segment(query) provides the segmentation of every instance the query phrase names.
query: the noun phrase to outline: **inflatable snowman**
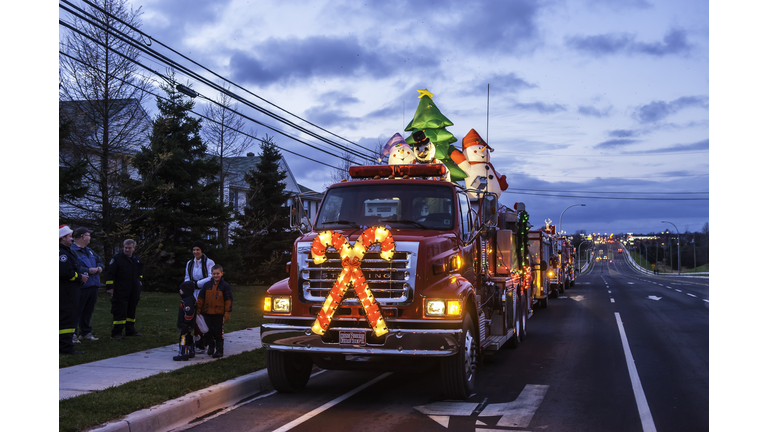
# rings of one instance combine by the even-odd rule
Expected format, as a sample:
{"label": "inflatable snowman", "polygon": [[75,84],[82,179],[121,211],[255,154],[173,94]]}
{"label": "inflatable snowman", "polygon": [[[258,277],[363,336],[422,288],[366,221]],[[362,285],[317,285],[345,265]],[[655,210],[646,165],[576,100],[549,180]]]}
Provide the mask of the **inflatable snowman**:
{"label": "inflatable snowman", "polygon": [[402,143],[398,143],[393,146],[390,151],[388,159],[388,163],[391,165],[399,165],[410,164],[414,163],[415,158],[413,149],[407,144],[403,141]]}
{"label": "inflatable snowman", "polygon": [[[462,141],[463,153],[469,165],[468,175],[465,179],[465,184],[468,189],[472,189],[485,190],[496,194],[500,199],[502,191],[508,188],[505,175],[499,175],[490,162],[490,154],[493,150],[485,142],[475,130],[472,128]],[[477,199],[477,193],[469,192],[468,194],[471,200]]]}
{"label": "inflatable snowman", "polygon": [[[415,142],[414,150],[415,158],[415,163],[420,164],[437,164],[445,166],[443,162],[435,157],[436,149],[434,145],[422,130],[417,130],[412,135]],[[450,172],[446,166],[446,174],[441,178],[444,180],[451,181]]]}

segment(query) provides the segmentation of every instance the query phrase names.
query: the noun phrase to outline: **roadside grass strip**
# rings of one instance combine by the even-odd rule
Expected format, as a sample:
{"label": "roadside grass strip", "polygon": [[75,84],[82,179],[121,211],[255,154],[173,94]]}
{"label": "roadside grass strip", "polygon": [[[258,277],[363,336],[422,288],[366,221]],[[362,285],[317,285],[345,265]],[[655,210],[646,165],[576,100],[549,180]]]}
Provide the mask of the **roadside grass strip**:
{"label": "roadside grass strip", "polygon": [[59,432],[75,432],[82,431],[125,416],[134,412],[152,407],[188,394],[265,368],[266,364],[266,351],[262,349],[256,349],[242,353],[224,357],[215,361],[184,367],[168,373],[162,373],[146,378],[96,392],[59,400]]}

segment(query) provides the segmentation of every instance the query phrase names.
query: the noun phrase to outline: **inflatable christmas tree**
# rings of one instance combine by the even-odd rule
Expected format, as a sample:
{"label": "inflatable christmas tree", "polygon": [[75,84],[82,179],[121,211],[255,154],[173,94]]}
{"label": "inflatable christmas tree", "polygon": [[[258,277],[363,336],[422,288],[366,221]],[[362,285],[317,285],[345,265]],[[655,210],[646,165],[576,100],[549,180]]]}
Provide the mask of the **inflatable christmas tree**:
{"label": "inflatable christmas tree", "polygon": [[[435,96],[426,89],[418,90],[420,101],[413,119],[404,130],[411,132],[422,130],[429,139],[436,147],[435,157],[443,162],[450,172],[452,182],[456,182],[466,177],[469,166],[462,152],[450,144],[458,141],[453,134],[446,130],[446,126],[453,126],[452,122],[442,114],[432,99]],[[416,143],[412,133],[405,141],[412,146]]]}

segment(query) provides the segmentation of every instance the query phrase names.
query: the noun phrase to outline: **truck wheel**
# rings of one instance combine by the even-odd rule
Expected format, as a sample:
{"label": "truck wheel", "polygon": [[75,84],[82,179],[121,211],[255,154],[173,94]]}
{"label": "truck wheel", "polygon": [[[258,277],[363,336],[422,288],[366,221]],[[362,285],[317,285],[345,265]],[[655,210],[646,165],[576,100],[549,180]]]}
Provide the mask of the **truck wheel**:
{"label": "truck wheel", "polygon": [[444,384],[446,396],[450,399],[456,399],[460,400],[467,399],[473,392],[476,380],[476,374],[478,359],[477,341],[474,327],[470,315],[466,313],[463,324],[463,329],[458,353],[449,357],[442,359],[440,365],[442,380]]}
{"label": "truck wheel", "polygon": [[519,346],[521,341],[520,337],[521,331],[521,311],[522,309],[521,304],[522,300],[520,295],[518,293],[517,298],[517,306],[515,311],[514,334],[510,338],[507,343],[513,349]]}
{"label": "truck wheel", "polygon": [[565,289],[567,289],[571,288],[572,285],[572,281],[569,279],[567,279],[565,285]]}
{"label": "truck wheel", "polygon": [[282,393],[294,393],[303,389],[306,385],[310,377],[313,363],[307,355],[274,350],[267,350],[267,365],[269,380],[275,390]]}

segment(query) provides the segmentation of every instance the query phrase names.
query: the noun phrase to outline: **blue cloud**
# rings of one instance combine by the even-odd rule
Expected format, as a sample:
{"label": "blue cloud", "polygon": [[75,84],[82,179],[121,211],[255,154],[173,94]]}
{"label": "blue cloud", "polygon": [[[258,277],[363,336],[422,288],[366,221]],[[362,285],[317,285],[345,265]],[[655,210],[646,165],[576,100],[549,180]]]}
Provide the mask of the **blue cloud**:
{"label": "blue cloud", "polygon": [[636,137],[641,135],[641,132],[637,130],[623,130],[619,129],[621,130],[613,130],[608,132],[608,135],[612,137],[625,138]]}
{"label": "blue cloud", "polygon": [[670,55],[684,55],[691,51],[692,45],[688,42],[687,33],[679,28],[668,31],[661,42],[648,43],[635,41],[636,36],[625,33],[618,33],[588,36],[575,36],[567,37],[565,42],[568,47],[597,57],[607,55],[623,54],[630,55],[649,55],[659,57]]}
{"label": "blue cloud", "polygon": [[705,151],[709,151],[709,139],[705,139],[694,143],[684,144],[676,144],[671,146],[659,148],[649,150],[626,152],[622,154],[640,154],[663,153],[682,152]]}
{"label": "blue cloud", "polygon": [[626,146],[640,141],[633,139],[613,139],[611,140],[605,141],[594,146],[595,149],[611,149]]}
{"label": "blue cloud", "polygon": [[578,112],[583,115],[600,118],[609,116],[612,110],[612,107],[608,107],[601,110],[593,106],[588,106],[580,105],[578,108]]}
{"label": "blue cloud", "polygon": [[655,101],[637,108],[637,110],[632,116],[641,123],[653,123],[658,122],[671,115],[683,109],[693,107],[698,107],[708,109],[708,97],[702,96],[689,96],[682,97],[670,102],[659,101]]}
{"label": "blue cloud", "polygon": [[544,114],[548,114],[566,111],[567,109],[564,105],[560,104],[548,104],[541,102],[535,102],[531,103],[514,103],[513,108],[526,111],[531,111],[540,113]]}
{"label": "blue cloud", "polygon": [[303,39],[294,38],[282,39],[270,38],[250,51],[258,53],[255,58],[252,54],[240,51],[231,55],[230,66],[235,80],[269,85],[279,81],[286,81],[294,79],[308,79],[322,77],[342,77],[355,76],[364,74],[374,78],[384,78],[400,72],[404,66],[414,69],[437,67],[436,57],[424,54],[414,55],[398,52],[387,52],[378,47],[363,46],[355,37],[338,38],[322,36],[314,36]]}

